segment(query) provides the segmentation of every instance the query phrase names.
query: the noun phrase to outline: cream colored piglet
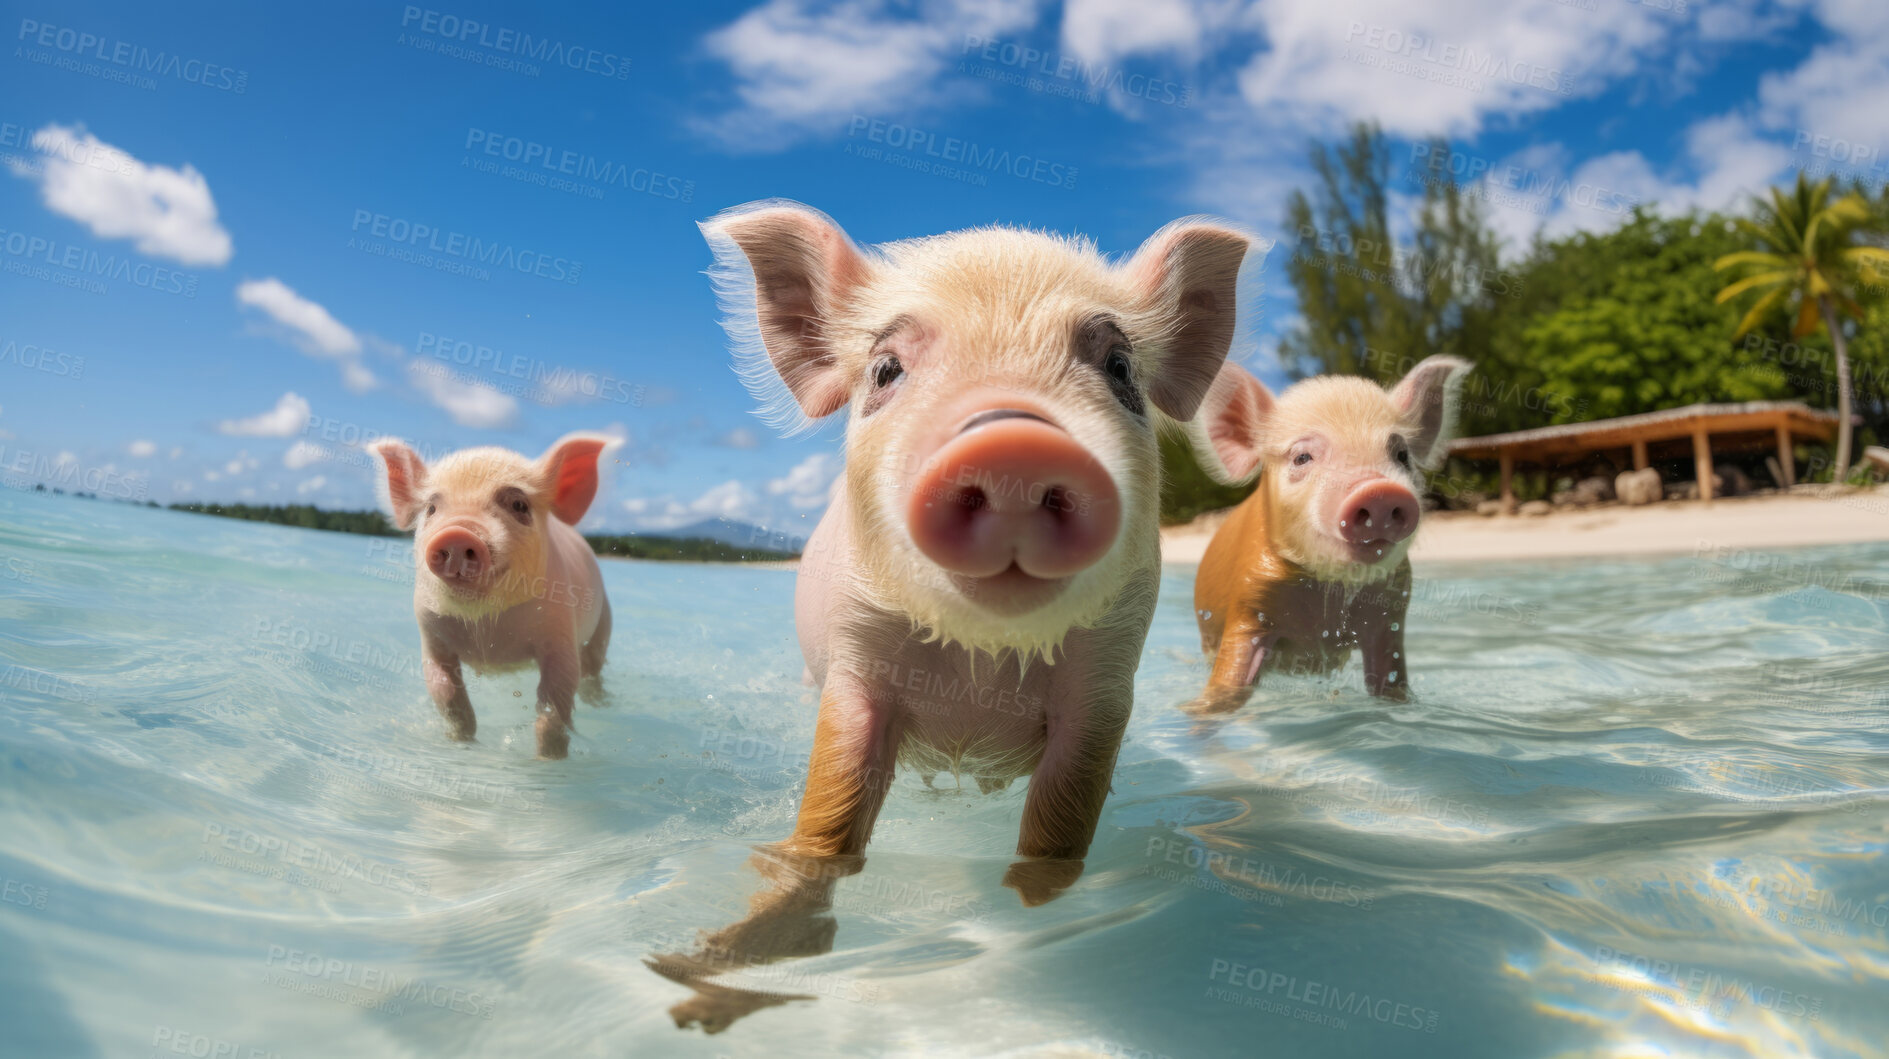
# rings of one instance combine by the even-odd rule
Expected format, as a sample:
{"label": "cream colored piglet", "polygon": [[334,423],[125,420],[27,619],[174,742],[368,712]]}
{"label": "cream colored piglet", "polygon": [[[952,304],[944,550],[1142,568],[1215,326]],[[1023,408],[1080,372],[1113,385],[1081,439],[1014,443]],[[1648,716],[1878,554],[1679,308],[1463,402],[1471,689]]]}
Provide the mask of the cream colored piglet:
{"label": "cream colored piglet", "polygon": [[587,698],[598,692],[611,629],[611,615],[597,558],[573,526],[585,515],[598,489],[598,459],[611,439],[575,433],[559,441],[536,462],[503,448],[483,447],[452,453],[428,467],[409,446],[391,439],[371,446],[383,465],[383,500],[397,528],[414,530],[417,570],[414,603],[422,640],[423,668],[428,690],[453,739],[472,740],[477,724],[463,680],[462,664],[479,673],[538,667],[536,738],[539,757],[566,757],[575,696],[582,686]]}
{"label": "cream colored piglet", "polygon": [[796,584],[796,626],[805,661],[822,697],[805,791],[788,851],[820,857],[863,852],[897,764],[926,777],[953,772],[990,791],[1029,776],[1011,883],[1031,902],[1047,899],[1078,875],[1108,792],[1159,579],[1157,424],[1191,418],[1227,353],[1235,328],[1236,287],[1250,237],[1206,219],[1169,224],[1124,262],[1110,263],[1086,242],[1011,228],[984,228],[860,249],[823,213],[778,201],[729,211],[702,226],[717,256],[716,278],[746,380],[779,421],[796,425],[848,409],[843,483],[808,543]]}

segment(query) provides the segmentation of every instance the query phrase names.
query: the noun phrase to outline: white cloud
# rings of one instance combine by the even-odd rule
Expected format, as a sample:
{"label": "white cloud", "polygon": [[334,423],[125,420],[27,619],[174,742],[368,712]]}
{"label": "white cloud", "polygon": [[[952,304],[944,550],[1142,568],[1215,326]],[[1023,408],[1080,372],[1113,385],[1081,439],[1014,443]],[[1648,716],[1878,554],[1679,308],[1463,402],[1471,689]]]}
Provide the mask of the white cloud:
{"label": "white cloud", "polygon": [[[248,280],[237,286],[236,297],[240,305],[258,310],[274,321],[278,334],[305,354],[338,361],[345,387],[356,393],[366,392],[378,386],[378,379],[361,361],[365,338],[337,320],[325,307],[304,297],[276,277],[259,280]],[[387,344],[372,339],[383,352]],[[393,356],[399,356],[398,347],[393,347]]]}
{"label": "white cloud", "polygon": [[46,208],[86,225],[98,238],[131,239],[140,252],[195,266],[222,266],[233,254],[231,235],[218,223],[216,207],[203,175],[187,164],[180,170],[144,162],[80,129],[51,123],[34,133],[31,144],[44,158],[38,171],[15,165],[15,173],[38,179]]}
{"label": "white cloud", "polygon": [[707,52],[726,63],[735,79],[740,106],[703,124],[732,147],[781,147],[806,134],[837,133],[855,113],[889,118],[949,94],[938,83],[939,75],[964,52],[967,36],[987,38],[1023,31],[1037,21],[1036,0],[932,0],[919,6],[888,0],[847,0],[826,4],[816,0],[770,0],[706,37]]}
{"label": "white cloud", "polygon": [[130,443],[127,447],[129,454],[136,458],[148,458],[155,454],[157,448],[154,442],[147,440],[139,439]]}
{"label": "white cloud", "polygon": [[1597,93],[1609,79],[1633,73],[1642,58],[1670,38],[1684,23],[1650,16],[1646,9],[1623,3],[1602,3],[1594,10],[1552,3],[1515,4],[1509,0],[1352,0],[1337,10],[1326,0],[1262,0],[1249,10],[1269,46],[1239,73],[1240,95],[1256,110],[1274,110],[1314,129],[1322,122],[1376,119],[1394,136],[1474,135],[1493,117],[1512,117],[1556,108],[1568,100]]}
{"label": "white cloud", "polygon": [[750,450],[757,449],[760,445],[759,435],[754,431],[746,427],[736,427],[717,437],[714,443],[720,446],[743,450]]}
{"label": "white cloud", "polygon": [[323,475],[316,475],[297,484],[296,491],[298,495],[302,495],[321,490],[328,483]]}
{"label": "white cloud", "polygon": [[708,490],[688,505],[688,512],[706,518],[720,517],[735,520],[748,520],[758,515],[759,499],[751,489],[737,480],[730,480]]}
{"label": "white cloud", "polygon": [[269,437],[291,437],[301,432],[306,426],[310,413],[310,404],[296,393],[288,392],[283,395],[272,410],[247,418],[221,421],[218,426],[219,432],[227,435]]}
{"label": "white cloud", "polygon": [[456,377],[445,367],[416,359],[408,363],[408,377],[413,386],[461,425],[486,428],[506,426],[514,420],[519,406],[514,398],[482,383],[466,381]]}
{"label": "white cloud", "polygon": [[[1790,135],[1793,143],[1803,141],[1808,152],[1800,161],[1844,162],[1827,156],[1835,141],[1872,150],[1876,166],[1889,156],[1889,66],[1889,5],[1877,0],[1818,0],[1812,8],[1834,39],[1815,48],[1795,70],[1765,73],[1758,90],[1764,127]],[[1814,153],[1820,145],[1825,153],[1822,157]]]}
{"label": "white cloud", "polygon": [[[1703,69],[1733,41],[1759,39],[1794,17],[1754,0],[1722,0],[1708,29],[1697,18],[1621,0],[1584,4],[1495,0],[1357,0],[1335,7],[1324,0],[1070,0],[1062,17],[1064,47],[1105,63],[1136,56],[1205,68],[1195,104],[1157,123],[1170,139],[1149,152],[1189,158],[1194,181],[1185,198],[1274,232],[1290,191],[1313,183],[1304,152],[1307,140],[1340,140],[1354,121],[1377,121],[1393,140],[1447,136],[1469,151],[1489,129],[1512,129],[1529,119],[1629,83],[1642,92],[1678,93],[1694,67]],[[1698,201],[1723,199],[1722,185],[1743,182],[1759,160],[1748,150],[1742,160],[1723,153],[1699,172],[1692,157],[1636,181],[1668,199],[1681,186],[1694,189]],[[1538,208],[1497,222],[1517,247],[1555,210]],[[1607,226],[1623,217],[1571,210],[1558,225]],[[1212,67],[1235,69],[1231,87],[1210,76]],[[1182,68],[1164,75],[1186,80],[1196,75]],[[1578,165],[1564,161],[1561,173],[1570,177]]]}
{"label": "white cloud", "polygon": [[1237,14],[1238,4],[1198,2],[1194,0],[1066,0],[1061,33],[1065,49],[1093,64],[1111,64],[1135,54],[1169,55],[1192,59],[1206,46],[1209,32],[1224,25]]}
{"label": "white cloud", "polygon": [[827,503],[831,486],[843,469],[843,461],[837,453],[821,452],[808,456],[782,477],[770,480],[766,487],[769,495],[784,496],[794,507],[803,509],[821,507]]}
{"label": "white cloud", "polygon": [[167,455],[168,459],[174,461],[182,455],[183,451],[183,446],[173,446],[169,451]]}
{"label": "white cloud", "polygon": [[322,445],[303,439],[295,442],[284,454],[283,465],[290,470],[298,470],[330,458],[330,453]]}
{"label": "white cloud", "polygon": [[351,356],[361,353],[362,341],[353,331],[338,321],[322,306],[303,297],[276,277],[245,281],[236,288],[236,297],[240,304],[261,310],[291,332],[297,344],[307,352],[330,356]]}
{"label": "white cloud", "polygon": [[378,384],[378,378],[358,360],[349,360],[342,364],[343,383],[351,392],[362,393],[375,388]]}
{"label": "white cloud", "polygon": [[1655,204],[1666,215],[1693,210],[1737,210],[1788,169],[1793,159],[1787,147],[1761,137],[1743,116],[1734,113],[1701,120],[1684,131],[1684,152],[1665,167],[1657,167],[1639,151],[1614,151],[1572,165],[1567,151],[1559,145],[1541,145],[1493,165],[1481,184],[1491,225],[1506,241],[1509,255],[1520,255],[1537,231],[1553,239],[1582,231],[1599,232],[1613,229],[1626,220],[1635,204]]}
{"label": "white cloud", "polygon": [[723,518],[737,521],[754,522],[765,517],[761,499],[753,489],[740,481],[731,479],[707,490],[694,500],[684,503],[669,497],[625,499],[622,503],[623,509],[635,518],[640,528],[651,530],[671,530],[708,519]]}

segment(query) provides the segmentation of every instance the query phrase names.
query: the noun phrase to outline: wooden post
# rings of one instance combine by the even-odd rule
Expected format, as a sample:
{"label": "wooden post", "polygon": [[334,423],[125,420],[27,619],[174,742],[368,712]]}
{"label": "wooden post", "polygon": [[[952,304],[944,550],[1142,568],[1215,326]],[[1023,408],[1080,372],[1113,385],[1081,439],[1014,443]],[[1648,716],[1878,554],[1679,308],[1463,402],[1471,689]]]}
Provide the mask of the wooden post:
{"label": "wooden post", "polygon": [[1515,509],[1515,501],[1512,487],[1513,469],[1513,454],[1509,448],[1503,447],[1499,452],[1501,505],[1505,514],[1512,513]]}
{"label": "wooden post", "polygon": [[1787,419],[1780,419],[1776,426],[1776,433],[1778,449],[1778,461],[1783,477],[1783,484],[1786,489],[1795,485],[1794,458],[1792,440]]}
{"label": "wooden post", "polygon": [[1694,429],[1692,437],[1695,461],[1695,470],[1699,496],[1702,500],[1709,501],[1714,499],[1712,460],[1707,431],[1701,426]]}
{"label": "wooden post", "polygon": [[1643,439],[1637,439],[1632,442],[1632,454],[1633,466],[1635,470],[1646,469],[1649,465],[1647,442]]}

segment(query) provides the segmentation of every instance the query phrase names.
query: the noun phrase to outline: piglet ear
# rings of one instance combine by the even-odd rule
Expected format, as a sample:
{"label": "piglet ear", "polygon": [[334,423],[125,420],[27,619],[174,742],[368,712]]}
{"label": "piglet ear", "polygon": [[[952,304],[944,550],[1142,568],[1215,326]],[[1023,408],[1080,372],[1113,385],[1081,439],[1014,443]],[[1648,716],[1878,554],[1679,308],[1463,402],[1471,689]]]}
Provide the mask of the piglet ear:
{"label": "piglet ear", "polygon": [[1265,425],[1275,405],[1274,396],[1258,379],[1237,364],[1227,361],[1220,369],[1188,427],[1190,440],[1203,467],[1215,480],[1228,485],[1245,484],[1259,471],[1262,462]]}
{"label": "piglet ear", "polygon": [[384,470],[379,483],[382,506],[391,516],[395,529],[404,530],[412,529],[417,518],[427,479],[427,472],[421,457],[403,442],[393,439],[382,439],[370,445],[369,450],[377,457]]}
{"label": "piglet ear", "polygon": [[778,427],[801,429],[847,405],[852,391],[833,340],[835,316],[852,293],[871,278],[872,266],[841,228],[819,211],[785,200],[753,204],[729,210],[700,226],[717,260],[711,274],[744,382],[763,406],[762,415]]}
{"label": "piglet ear", "polygon": [[1389,393],[1391,401],[1399,409],[1414,462],[1422,469],[1431,470],[1442,464],[1447,453],[1447,443],[1456,428],[1458,398],[1463,377],[1474,365],[1460,357],[1436,355],[1419,362]]}
{"label": "piglet ear", "polygon": [[1166,354],[1149,385],[1149,396],[1159,409],[1175,420],[1190,421],[1228,354],[1235,333],[1239,278],[1243,262],[1255,243],[1249,235],[1225,224],[1200,217],[1175,221],[1148,239],[1124,267],[1143,299],[1143,310],[1151,314]]}
{"label": "piglet ear", "polygon": [[601,455],[615,440],[598,434],[570,434],[556,442],[540,459],[540,472],[551,500],[551,512],[565,523],[574,526],[583,518],[598,491],[599,479],[598,463]]}

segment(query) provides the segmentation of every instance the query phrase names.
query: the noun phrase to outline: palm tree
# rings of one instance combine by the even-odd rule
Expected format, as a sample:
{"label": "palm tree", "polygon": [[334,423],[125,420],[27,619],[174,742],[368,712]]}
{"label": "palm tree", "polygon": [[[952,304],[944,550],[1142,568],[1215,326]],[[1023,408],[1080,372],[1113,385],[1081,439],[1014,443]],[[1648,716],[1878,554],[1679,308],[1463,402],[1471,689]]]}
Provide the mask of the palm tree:
{"label": "palm tree", "polygon": [[1792,337],[1805,337],[1822,326],[1828,331],[1835,352],[1839,405],[1839,426],[1834,479],[1841,483],[1847,476],[1851,447],[1851,384],[1846,344],[1837,315],[1840,310],[1860,319],[1862,312],[1847,287],[1864,266],[1889,267],[1889,249],[1850,243],[1852,234],[1871,222],[1868,201],[1855,192],[1831,201],[1832,177],[1811,184],[1800,169],[1794,189],[1770,188],[1770,201],[1756,200],[1756,219],[1738,219],[1739,227],[1765,249],[1723,255],[1714,264],[1715,270],[1741,269],[1746,275],[1720,290],[1715,301],[1719,305],[1753,289],[1765,292],[1742,319],[1732,339],[1743,337],[1794,294],[1799,303]]}

